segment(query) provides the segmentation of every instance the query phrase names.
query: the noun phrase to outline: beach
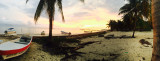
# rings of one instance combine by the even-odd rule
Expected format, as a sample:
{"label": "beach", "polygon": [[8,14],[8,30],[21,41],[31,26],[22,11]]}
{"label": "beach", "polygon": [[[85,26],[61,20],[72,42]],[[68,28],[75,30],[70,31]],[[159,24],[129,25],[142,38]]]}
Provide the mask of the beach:
{"label": "beach", "polygon": [[[96,60],[117,61],[151,61],[152,51],[152,46],[148,46],[146,47],[140,43],[139,44],[139,40],[144,39],[149,42],[153,45],[152,43],[153,39],[152,40],[153,36],[153,33],[151,32],[136,32],[135,36],[137,37],[135,38],[126,38],[118,39],[120,38],[114,39],[106,39],[103,37],[97,37],[97,36],[89,38],[83,39],[82,38],[81,43],[83,43],[91,41],[98,41],[98,42],[88,45],[83,48],[82,48],[77,51],[81,52],[86,53],[81,55],[83,56],[78,56],[76,60],[77,61]],[[116,36],[124,35],[131,36],[132,34],[132,32],[112,32],[105,34],[105,36],[110,34],[114,34]]]}
{"label": "beach", "polygon": [[[61,54],[61,55],[54,54],[50,54],[50,52],[44,51],[44,49],[42,45],[36,42],[32,42],[31,46],[30,47],[27,52],[22,55],[18,57],[13,58],[6,61],[92,61],[96,60],[105,61],[151,61],[152,51],[153,31],[139,32],[138,31],[135,33],[135,37],[137,38],[111,38],[109,39],[103,38],[108,35],[113,35],[114,33],[114,37],[119,37],[123,35],[130,36],[132,35],[132,32],[126,32],[114,31],[112,32],[108,32],[101,35],[105,35],[103,36],[93,36],[85,38],[79,39],[80,42],[78,43],[63,43],[64,45],[62,46],[76,47],[72,49],[79,53],[74,53],[67,52],[67,56],[70,56],[68,57],[66,57],[66,55]],[[151,45],[143,44],[143,45],[139,42],[142,38],[143,39],[148,42],[152,44]]]}

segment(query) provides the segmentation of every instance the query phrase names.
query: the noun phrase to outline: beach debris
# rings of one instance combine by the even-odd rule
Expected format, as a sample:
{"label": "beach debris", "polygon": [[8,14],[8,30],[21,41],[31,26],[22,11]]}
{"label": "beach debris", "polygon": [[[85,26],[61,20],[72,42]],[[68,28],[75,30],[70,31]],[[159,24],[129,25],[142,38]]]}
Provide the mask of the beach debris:
{"label": "beach debris", "polygon": [[152,38],[148,38],[150,37],[146,38],[147,39],[154,39]]}
{"label": "beach debris", "polygon": [[109,39],[114,37],[114,34],[110,34],[112,35],[108,35],[103,38]]}
{"label": "beach debris", "polygon": [[112,56],[116,56],[120,54],[117,54],[111,53],[108,55]]}
{"label": "beach debris", "polygon": [[139,41],[143,46],[148,47],[149,47],[150,44],[152,46],[150,42],[149,42],[144,39],[142,39]]}
{"label": "beach debris", "polygon": [[144,61],[145,59],[145,57],[143,57],[138,61]]}
{"label": "beach debris", "polygon": [[114,37],[114,34],[110,34],[112,35],[107,35],[113,37]]}
{"label": "beach debris", "polygon": [[142,57],[143,60],[145,60],[145,57]]}
{"label": "beach debris", "polygon": [[127,53],[129,52],[124,52]]}
{"label": "beach debris", "polygon": [[122,35],[121,34],[120,39],[126,37],[126,35]]}
{"label": "beach debris", "polygon": [[144,44],[150,45],[152,44],[144,39],[141,39],[139,42],[143,45]]}
{"label": "beach debris", "polygon": [[113,58],[108,59],[110,60],[108,61],[113,60],[113,61],[120,56],[120,54],[110,53],[109,52],[109,56]]}
{"label": "beach debris", "polygon": [[99,33],[98,37],[104,37],[104,35],[100,34]]}
{"label": "beach debris", "polygon": [[42,30],[41,35],[45,35],[45,31],[43,31]]}

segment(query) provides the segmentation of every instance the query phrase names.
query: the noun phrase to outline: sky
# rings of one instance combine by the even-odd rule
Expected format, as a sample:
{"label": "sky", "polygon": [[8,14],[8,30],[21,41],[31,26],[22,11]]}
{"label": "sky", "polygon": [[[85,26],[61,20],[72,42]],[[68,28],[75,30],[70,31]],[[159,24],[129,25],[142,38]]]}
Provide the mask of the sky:
{"label": "sky", "polygon": [[[83,3],[78,0],[63,0],[62,5],[63,3],[63,10],[65,18],[65,22],[62,22],[61,16],[56,6],[56,11],[55,15],[54,26],[52,27],[57,28],[64,29],[71,28],[88,29],[104,29],[106,28],[106,24],[110,21],[108,20],[114,19],[116,20],[121,19],[121,15],[118,15],[119,11],[119,8],[123,6],[125,4],[124,0],[85,0],[85,3]],[[29,0],[29,1],[26,5],[26,0],[0,0],[0,26],[16,26],[39,27],[46,27],[46,29],[49,25],[49,20],[45,10],[43,12],[37,23],[35,24],[34,20],[34,16],[37,6],[39,2],[39,0]]]}

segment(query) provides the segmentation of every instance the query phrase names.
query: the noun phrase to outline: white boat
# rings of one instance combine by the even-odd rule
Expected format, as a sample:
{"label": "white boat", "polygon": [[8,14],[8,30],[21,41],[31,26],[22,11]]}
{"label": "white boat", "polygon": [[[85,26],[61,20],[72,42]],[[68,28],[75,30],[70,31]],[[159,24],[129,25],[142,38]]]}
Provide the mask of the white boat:
{"label": "white boat", "polygon": [[61,31],[61,34],[70,35],[72,34],[69,32],[68,32]]}
{"label": "white boat", "polygon": [[16,32],[14,28],[9,28],[3,32],[6,34],[15,34]]}
{"label": "white boat", "polygon": [[5,60],[11,58],[21,55],[26,52],[30,45],[32,41],[32,37],[28,36],[23,36],[18,39],[19,40],[5,42],[1,44],[0,45],[0,56],[1,58],[0,57],[1,60]]}
{"label": "white boat", "polygon": [[42,30],[41,35],[45,35],[45,32],[43,31]]}

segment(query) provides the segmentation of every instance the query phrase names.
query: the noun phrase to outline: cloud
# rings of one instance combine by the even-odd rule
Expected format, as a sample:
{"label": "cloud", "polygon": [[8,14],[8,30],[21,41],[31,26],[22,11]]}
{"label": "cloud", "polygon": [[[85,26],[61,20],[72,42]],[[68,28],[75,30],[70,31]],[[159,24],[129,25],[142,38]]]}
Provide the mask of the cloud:
{"label": "cloud", "polygon": [[9,8],[9,7],[1,3],[0,4],[0,10],[1,8],[5,9]]}
{"label": "cloud", "polygon": [[[111,19],[120,19],[121,17],[122,16],[118,16],[119,8],[124,5],[124,0],[86,0],[85,3],[83,3],[78,0],[63,0],[63,10],[66,22],[64,24],[61,20],[61,15],[58,11],[57,6],[56,9],[54,24],[54,27],[67,28],[81,28],[83,26],[90,25],[94,25],[102,24],[103,27],[101,28],[105,27],[104,25]],[[0,10],[0,19],[4,19],[2,20],[4,21],[0,20],[1,22],[0,24],[12,24],[17,25],[15,24],[27,25],[31,26],[35,25],[34,22],[34,15],[39,2],[39,0],[29,0],[29,1],[26,5],[26,0],[16,0],[11,2],[10,0],[2,0],[1,4],[0,2],[0,7],[7,9],[5,10]],[[49,27],[48,26],[48,17],[45,11],[44,10],[36,25],[37,26]],[[90,23],[94,23],[95,24],[90,24]],[[9,22],[11,23],[8,23]]]}
{"label": "cloud", "polygon": [[79,13],[74,13],[73,16],[76,17],[85,16],[89,16],[89,13],[87,12],[77,12]]}

